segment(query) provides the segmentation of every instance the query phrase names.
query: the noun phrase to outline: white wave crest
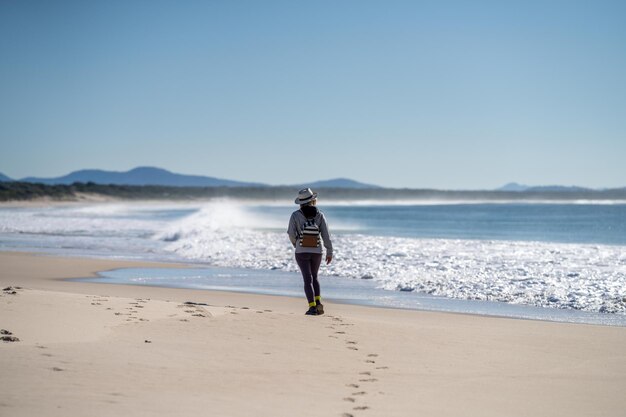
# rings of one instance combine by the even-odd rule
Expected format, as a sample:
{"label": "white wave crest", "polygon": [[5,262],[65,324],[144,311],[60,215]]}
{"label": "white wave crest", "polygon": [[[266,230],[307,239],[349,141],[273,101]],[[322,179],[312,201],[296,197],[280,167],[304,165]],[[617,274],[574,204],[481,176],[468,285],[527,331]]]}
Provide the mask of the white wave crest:
{"label": "white wave crest", "polygon": [[[339,234],[334,236],[335,260],[328,266],[322,266],[321,274],[350,278],[373,279],[387,290],[415,291],[453,298],[497,301],[538,306],[618,313],[626,313],[626,255],[622,247],[605,245],[559,244],[536,242],[398,238],[355,234]],[[286,234],[261,229],[265,221],[262,215],[249,213],[242,205],[209,205],[165,231],[159,238],[170,242],[166,248],[185,258],[205,261],[217,266],[298,271],[293,255],[293,250]]]}
{"label": "white wave crest", "polygon": [[165,248],[189,259],[206,261],[217,266],[230,266],[266,269],[269,259],[274,269],[287,267],[286,262],[275,261],[287,258],[291,250],[291,246],[286,235],[282,236],[278,233],[266,230],[279,228],[279,223],[273,218],[252,212],[242,205],[226,202],[208,204],[197,212],[172,224],[165,230],[153,237],[170,243]]}
{"label": "white wave crest", "polygon": [[336,275],[366,278],[372,278],[380,282],[383,288],[391,290],[414,291],[452,298],[496,301],[545,307],[566,308],[601,312],[626,313],[626,254],[623,247],[605,245],[559,244],[536,242],[390,238],[363,236],[340,236],[336,245],[351,248],[345,251],[340,249],[341,257],[328,271]]}

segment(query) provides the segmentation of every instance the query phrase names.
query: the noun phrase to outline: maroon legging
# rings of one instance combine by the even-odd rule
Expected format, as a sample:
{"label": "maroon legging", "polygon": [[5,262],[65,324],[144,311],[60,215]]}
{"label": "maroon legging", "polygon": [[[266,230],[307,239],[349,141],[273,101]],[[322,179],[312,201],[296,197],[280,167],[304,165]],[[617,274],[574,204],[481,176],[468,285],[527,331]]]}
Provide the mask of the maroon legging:
{"label": "maroon legging", "polygon": [[310,303],[315,301],[315,296],[321,296],[318,278],[318,272],[322,259],[322,254],[312,253],[295,253],[295,259],[298,264],[302,274],[304,282],[304,289],[308,302]]}

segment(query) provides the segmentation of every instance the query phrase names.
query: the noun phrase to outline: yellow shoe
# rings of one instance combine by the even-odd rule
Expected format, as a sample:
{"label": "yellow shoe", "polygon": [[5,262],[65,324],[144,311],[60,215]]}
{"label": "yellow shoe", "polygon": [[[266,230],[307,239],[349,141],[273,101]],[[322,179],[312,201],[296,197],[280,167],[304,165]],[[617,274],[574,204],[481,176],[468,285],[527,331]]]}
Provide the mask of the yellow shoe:
{"label": "yellow shoe", "polygon": [[322,304],[320,303],[319,302],[316,306],[317,315],[323,315],[324,313],[324,309]]}

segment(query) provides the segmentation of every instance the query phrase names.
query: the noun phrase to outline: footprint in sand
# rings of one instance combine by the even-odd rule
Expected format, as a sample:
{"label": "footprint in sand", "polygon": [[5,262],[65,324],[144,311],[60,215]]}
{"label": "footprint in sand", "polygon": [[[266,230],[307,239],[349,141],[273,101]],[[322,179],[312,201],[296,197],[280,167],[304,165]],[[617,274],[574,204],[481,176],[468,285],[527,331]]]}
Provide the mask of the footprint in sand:
{"label": "footprint in sand", "polygon": [[364,362],[368,363],[372,363],[372,364],[376,362],[373,360],[367,360]]}
{"label": "footprint in sand", "polygon": [[[188,302],[176,306],[179,308],[187,308],[183,312],[188,313],[192,316],[197,317],[212,317],[212,315],[200,306],[203,305],[209,305],[205,303]],[[138,308],[143,308],[142,306],[138,306]],[[230,313],[233,314],[233,312]]]}
{"label": "footprint in sand", "polygon": [[353,408],[355,410],[366,410],[370,408],[367,406],[358,406]]}
{"label": "footprint in sand", "polygon": [[14,336],[1,336],[0,339],[0,341],[7,342],[19,342],[20,340],[20,339]]}
{"label": "footprint in sand", "polygon": [[378,357],[378,354],[369,354],[366,356],[371,357]]}
{"label": "footprint in sand", "polygon": [[355,392],[350,395],[357,396],[366,395],[366,392],[364,391],[358,391],[360,392]]}
{"label": "footprint in sand", "polygon": [[334,333],[339,334],[345,334],[345,332],[343,331],[337,331]]}
{"label": "footprint in sand", "polygon": [[378,366],[380,367],[376,367],[376,369],[389,369],[389,367],[387,366]]}
{"label": "footprint in sand", "polygon": [[349,413],[344,413],[343,412],[342,417],[354,417],[354,415]]}
{"label": "footprint in sand", "polygon": [[21,287],[14,286],[4,287],[3,290],[4,294],[9,295],[17,295],[17,290],[21,290],[23,288]]}
{"label": "footprint in sand", "polygon": [[208,303],[198,302],[187,301],[183,303],[186,305],[193,306],[209,306],[209,304]]}
{"label": "footprint in sand", "polygon": [[350,384],[346,384],[347,387],[355,388],[359,388],[359,385],[357,384],[352,383]]}
{"label": "footprint in sand", "polygon": [[371,372],[367,371],[363,372],[358,373],[361,375],[366,375],[371,376]]}
{"label": "footprint in sand", "polygon": [[342,399],[345,401],[352,402],[353,402],[357,401],[353,398],[349,397],[346,397]]}
{"label": "footprint in sand", "polygon": [[353,350],[357,351],[359,349],[356,347],[352,346],[348,346],[347,349]]}
{"label": "footprint in sand", "polygon": [[379,380],[375,378],[365,378],[363,379],[359,379],[360,382],[375,382]]}

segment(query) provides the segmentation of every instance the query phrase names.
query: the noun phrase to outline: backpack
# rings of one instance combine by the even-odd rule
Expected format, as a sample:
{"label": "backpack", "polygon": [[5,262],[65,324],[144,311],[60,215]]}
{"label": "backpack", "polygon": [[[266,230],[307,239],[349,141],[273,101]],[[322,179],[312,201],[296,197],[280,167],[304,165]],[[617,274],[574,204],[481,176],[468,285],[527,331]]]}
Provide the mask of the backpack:
{"label": "backpack", "polygon": [[315,222],[315,217],[311,218],[307,218],[303,226],[300,236],[300,247],[320,247],[320,231],[319,227]]}

